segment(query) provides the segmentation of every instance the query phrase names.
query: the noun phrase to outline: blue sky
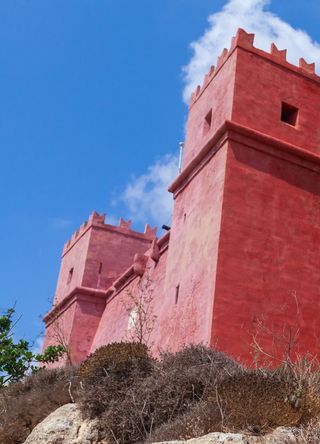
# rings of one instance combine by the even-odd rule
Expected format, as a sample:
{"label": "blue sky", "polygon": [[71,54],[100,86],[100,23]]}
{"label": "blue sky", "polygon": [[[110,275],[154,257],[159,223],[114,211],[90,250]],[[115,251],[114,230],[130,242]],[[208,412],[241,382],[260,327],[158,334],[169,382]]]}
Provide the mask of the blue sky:
{"label": "blue sky", "polygon": [[[219,53],[238,25],[253,29],[258,34],[259,46],[264,46],[273,38],[281,47],[286,40],[293,58],[301,54],[309,61],[320,60],[320,48],[314,41],[320,41],[319,17],[320,7],[318,0],[284,0],[268,3],[263,0],[233,0],[229,2],[214,0],[50,0],[2,0],[0,4],[0,133],[1,158],[0,191],[1,210],[0,225],[2,256],[0,272],[2,284],[0,309],[4,310],[16,303],[17,313],[23,315],[16,328],[16,336],[34,341],[43,329],[40,317],[48,310],[55,288],[63,244],[92,211],[106,212],[112,221],[120,217],[133,217],[136,229],[142,229],[144,221],[160,225],[168,221],[171,203],[164,190],[175,173],[178,142],[183,139],[187,109],[185,102],[190,91]],[[304,29],[309,35],[299,33],[296,28]]]}

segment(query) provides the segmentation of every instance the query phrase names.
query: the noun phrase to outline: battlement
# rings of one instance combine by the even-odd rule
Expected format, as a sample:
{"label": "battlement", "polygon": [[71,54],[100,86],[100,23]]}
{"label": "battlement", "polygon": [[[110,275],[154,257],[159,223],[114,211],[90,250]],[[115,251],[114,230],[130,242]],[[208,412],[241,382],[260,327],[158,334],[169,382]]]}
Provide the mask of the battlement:
{"label": "battlement", "polygon": [[99,229],[103,229],[125,235],[141,239],[145,238],[147,240],[151,241],[156,237],[157,227],[151,228],[149,224],[145,224],[145,229],[143,233],[132,230],[131,227],[132,223],[130,219],[127,221],[120,217],[119,225],[117,226],[110,224],[105,223],[106,213],[99,215],[95,210],[90,216],[79,228],[65,244],[63,249],[62,256],[66,254],[91,227],[94,227]]}
{"label": "battlement", "polygon": [[236,34],[232,39],[230,49],[224,48],[217,60],[216,66],[212,65],[209,70],[209,71],[205,76],[202,86],[198,85],[194,92],[191,95],[189,107],[191,107],[198,99],[211,81],[212,81],[235,50],[238,47],[255,54],[283,67],[317,82],[320,83],[320,77],[315,72],[315,63],[307,63],[304,58],[299,58],[299,66],[293,65],[287,61],[287,50],[285,49],[279,50],[273,42],[269,53],[255,47],[254,42],[255,34],[248,34],[244,29],[239,28]]}
{"label": "battlement", "polygon": [[[106,223],[105,214],[92,213],[65,245],[53,308],[45,318],[47,326],[45,347],[56,343],[62,337],[69,349],[73,363],[78,364],[98,348],[109,343],[138,338],[135,327],[141,328],[138,313],[142,308],[148,319],[143,328],[143,339],[156,355],[162,350],[176,351],[187,344],[203,343],[213,346],[247,364],[253,364],[252,338],[257,336],[264,350],[278,362],[286,348],[287,338],[283,336],[284,329],[296,335],[292,358],[309,354],[319,358],[320,314],[317,309],[319,298],[319,277],[320,203],[319,180],[320,173],[319,100],[320,77],[315,73],[315,65],[301,58],[297,66],[287,62],[287,49],[280,49],[272,42],[269,53],[254,47],[254,36],[239,28],[229,50],[225,49],[191,98],[185,142],[184,164],[170,191],[174,193],[174,207],[171,228],[161,239],[156,239],[156,229],[147,225],[143,234],[132,230],[131,221],[122,219],[117,226]],[[283,344],[275,344],[274,336],[284,337]]]}

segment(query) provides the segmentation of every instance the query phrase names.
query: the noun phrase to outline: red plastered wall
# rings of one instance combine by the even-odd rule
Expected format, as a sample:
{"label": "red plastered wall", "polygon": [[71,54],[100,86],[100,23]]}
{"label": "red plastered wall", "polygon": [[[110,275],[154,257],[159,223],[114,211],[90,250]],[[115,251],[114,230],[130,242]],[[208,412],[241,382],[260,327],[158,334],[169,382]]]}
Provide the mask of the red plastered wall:
{"label": "red plastered wall", "polygon": [[[212,81],[208,85],[190,108],[188,120],[185,147],[184,166],[186,166],[199,152],[203,146],[213,135],[218,129],[227,119],[231,119],[233,102],[236,62],[236,57],[234,55],[227,60],[225,64]],[[204,130],[206,116],[212,110],[211,127],[206,133]]]}
{"label": "red plastered wall", "polygon": [[[128,232],[123,231],[109,230],[105,228],[93,227],[90,242],[90,246],[86,257],[85,268],[82,284],[84,286],[94,288],[107,288],[133,263],[134,255],[137,253],[142,254],[146,252],[150,246],[151,240],[143,237],[142,233],[136,237]],[[101,275],[99,272],[101,268]]]}
{"label": "red plastered wall", "polygon": [[320,187],[319,174],[299,164],[299,158],[296,164],[231,141],[228,154],[224,194],[213,317],[212,343],[228,353],[247,362],[252,362],[254,336],[258,336],[258,343],[269,353],[280,356],[290,335],[294,338],[295,345],[294,352],[318,354],[320,331],[320,251],[318,247],[320,240]]}
{"label": "red plastered wall", "polygon": [[[280,64],[275,63],[255,53],[248,52],[241,48],[237,48],[237,60],[234,91],[234,98],[232,116],[232,120],[250,128],[254,129],[282,140],[302,147],[316,153],[320,153],[320,83],[284,67]],[[296,126],[292,126],[281,121],[281,105],[283,101],[300,109]]]}

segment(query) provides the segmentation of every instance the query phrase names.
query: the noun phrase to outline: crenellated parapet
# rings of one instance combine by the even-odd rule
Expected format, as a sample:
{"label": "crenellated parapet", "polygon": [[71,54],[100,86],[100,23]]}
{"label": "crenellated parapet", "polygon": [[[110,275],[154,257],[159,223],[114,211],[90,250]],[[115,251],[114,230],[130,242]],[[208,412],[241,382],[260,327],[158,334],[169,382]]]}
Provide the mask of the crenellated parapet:
{"label": "crenellated parapet", "polygon": [[145,228],[143,233],[135,231],[131,228],[132,224],[131,220],[126,221],[121,217],[118,226],[113,225],[105,222],[106,214],[104,213],[100,215],[95,210],[89,217],[87,221],[83,222],[81,226],[77,229],[69,240],[65,244],[63,249],[62,256],[64,256],[78,241],[89,229],[93,227],[98,229],[102,229],[115,232],[126,235],[130,235],[134,237],[140,238],[144,238],[151,241],[156,238],[157,227],[151,228],[149,224],[145,224]]}
{"label": "crenellated parapet", "polygon": [[269,53],[255,47],[254,46],[254,42],[255,34],[247,33],[244,29],[239,28],[236,34],[232,39],[230,49],[224,48],[217,60],[216,66],[212,65],[206,75],[205,75],[203,84],[197,86],[190,99],[190,107],[196,102],[198,98],[218,73],[234,51],[238,47],[261,56],[288,69],[311,78],[320,83],[320,76],[317,75],[315,71],[315,63],[307,63],[304,58],[299,58],[299,66],[292,64],[287,61],[287,50],[285,49],[279,50],[273,42]]}

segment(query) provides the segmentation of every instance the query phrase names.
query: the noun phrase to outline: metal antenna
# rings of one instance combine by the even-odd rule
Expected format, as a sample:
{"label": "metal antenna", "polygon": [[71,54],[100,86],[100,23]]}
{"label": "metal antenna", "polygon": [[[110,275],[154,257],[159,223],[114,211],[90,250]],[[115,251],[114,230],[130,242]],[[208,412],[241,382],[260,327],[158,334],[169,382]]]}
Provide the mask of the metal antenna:
{"label": "metal antenna", "polygon": [[184,150],[184,142],[180,142],[179,144],[180,148],[179,163],[178,169],[179,173],[181,173],[182,167],[183,156]]}

